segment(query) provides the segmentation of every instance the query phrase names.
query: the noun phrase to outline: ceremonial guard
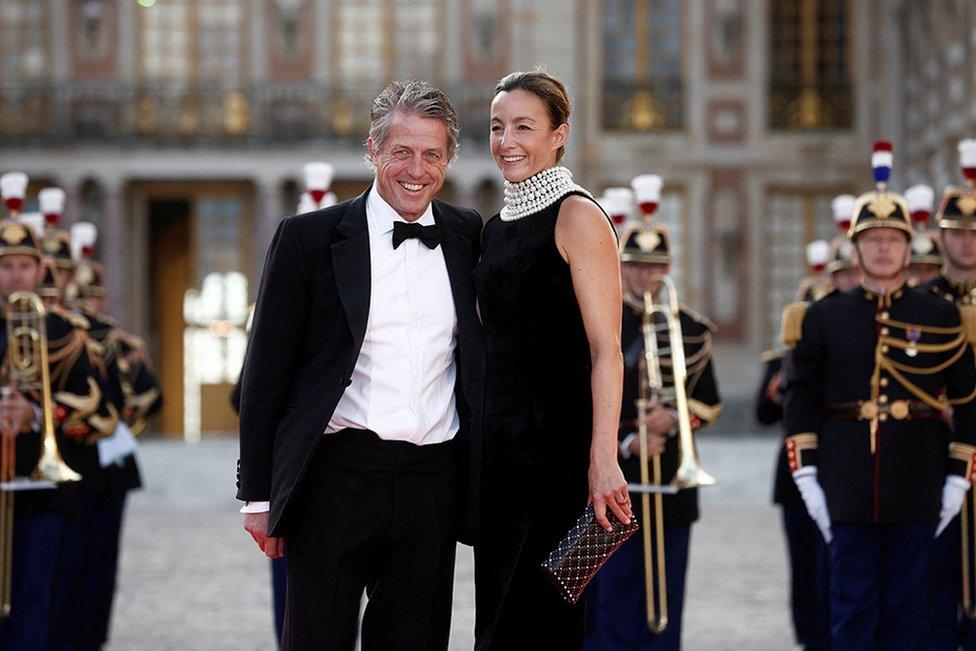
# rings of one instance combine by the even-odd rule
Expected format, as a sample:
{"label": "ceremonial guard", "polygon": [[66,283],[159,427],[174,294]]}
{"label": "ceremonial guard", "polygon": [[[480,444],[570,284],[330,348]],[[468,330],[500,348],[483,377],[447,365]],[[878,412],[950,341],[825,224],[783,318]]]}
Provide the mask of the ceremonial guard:
{"label": "ceremonial guard", "polygon": [[[664,562],[645,558],[641,535],[633,536],[607,561],[588,589],[586,651],[630,651],[680,648],[683,603],[691,525],[699,516],[697,488],[688,488],[663,496]],[[619,431],[621,466],[630,484],[640,483],[639,455],[642,446],[638,434],[638,399],[643,396],[641,384],[648,381],[644,326],[646,291],[667,305],[666,291],[662,290],[661,276],[669,273],[671,254],[667,228],[648,222],[658,203],[661,184],[660,176],[648,175],[635,178],[634,187],[645,222],[623,228],[621,235],[621,254],[624,297],[621,338],[625,365],[621,422]],[[693,429],[715,422],[722,408],[711,362],[713,323],[682,305],[678,319],[686,364],[687,415]],[[674,376],[668,338],[659,314],[653,318],[664,385],[652,407],[647,408],[644,420],[647,435],[646,452],[649,458],[657,456],[660,461],[660,483],[669,484],[675,476],[682,452],[677,437],[679,416],[674,396]],[[663,570],[665,586],[666,600],[653,596],[658,603],[657,621],[663,630],[651,632],[645,572],[655,573]],[[642,527],[658,526],[662,523],[640,522]]]}
{"label": "ceremonial guard", "polygon": [[78,516],[80,471],[90,468],[91,440],[99,436],[97,412],[102,401],[100,391],[92,375],[87,336],[67,319],[51,310],[39,319],[44,306],[28,297],[14,304],[15,292],[33,292],[42,275],[40,234],[16,220],[26,189],[27,176],[14,174],[16,183],[11,183],[10,174],[0,178],[0,188],[12,218],[0,223],[0,288],[4,301],[2,337],[3,363],[0,372],[4,393],[0,406],[0,429],[4,441],[0,521],[0,582],[3,606],[0,639],[0,649],[45,650],[54,647],[52,623],[55,618],[55,597],[60,579],[57,575],[67,523]]}
{"label": "ceremonial guard", "polygon": [[925,284],[938,277],[943,264],[943,260],[936,234],[929,230],[928,223],[933,208],[934,192],[930,186],[919,184],[906,189],[904,195],[910,214],[915,233],[911,243],[911,257],[907,272],[908,284],[913,287]]}
{"label": "ceremonial guard", "polygon": [[[98,461],[102,479],[101,485],[88,491],[87,509],[82,536],[86,542],[79,553],[78,570],[70,583],[66,584],[67,597],[62,601],[72,605],[62,608],[60,625],[64,628],[65,649],[98,649],[107,642],[116,582],[121,527],[127,493],[141,486],[134,438],[145,426],[146,418],[161,407],[160,392],[145,345],[140,339],[124,331],[107,314],[104,267],[92,259],[97,232],[93,225],[81,221],[73,225],[69,237],[50,231],[45,236],[45,249],[61,260],[59,267],[70,273],[72,292],[71,309],[85,324],[100,361],[96,366],[110,410],[116,415],[116,422],[110,434],[97,442]],[[69,258],[65,260],[64,240],[69,243]]]}
{"label": "ceremonial guard", "polygon": [[[800,493],[792,479],[785,446],[780,446],[776,464],[773,500],[781,509],[790,566],[790,604],[795,640],[802,649],[829,649],[830,633],[828,603],[828,550],[823,538],[807,511]],[[783,419],[783,400],[792,342],[783,342],[785,346],[765,352],[761,357],[764,369],[756,404],[756,418],[761,425],[772,425]],[[857,285],[858,272],[852,261],[850,244],[846,239],[839,241],[835,238],[829,245],[829,261],[825,266],[830,275],[830,286],[815,297],[809,286],[804,292],[804,282],[799,289],[798,302],[787,308],[784,315],[784,323],[788,322],[791,310],[805,310],[809,303],[833,292],[849,289]],[[834,215],[846,211],[847,219],[836,221],[849,227],[855,196],[841,195],[833,201]],[[811,249],[807,246],[807,263],[812,266]],[[812,247],[818,254],[820,247]]]}
{"label": "ceremonial guard", "polygon": [[[933,649],[955,649],[960,647],[968,651],[976,649],[976,622],[969,618],[975,615],[973,600],[973,493],[971,489],[964,506],[967,529],[963,534],[960,517],[954,518],[936,542],[932,560],[933,588],[933,630],[931,636]],[[966,182],[965,187],[948,187],[944,192],[936,219],[940,230],[939,236],[945,264],[937,276],[923,286],[939,297],[962,306],[973,305],[976,294],[976,140],[965,140],[959,143],[960,162]],[[963,564],[962,555],[967,555],[967,565]],[[962,540],[969,541],[961,550]],[[964,584],[968,587],[966,593],[961,589]],[[964,574],[963,567],[970,569]]]}
{"label": "ceremonial guard", "polygon": [[[833,649],[918,649],[925,645],[929,628],[929,557],[935,536],[958,511],[972,476],[976,437],[976,414],[972,400],[976,390],[976,372],[971,345],[975,324],[969,316],[962,322],[957,307],[928,293],[905,287],[912,229],[906,200],[887,189],[892,160],[891,143],[878,142],[872,160],[878,190],[861,195],[855,203],[849,235],[863,278],[861,286],[847,292],[835,292],[789,318],[784,332],[795,344],[790,364],[785,409],[787,460],[806,507],[830,546],[830,614]],[[955,429],[951,434],[941,416],[948,405],[953,406]]]}

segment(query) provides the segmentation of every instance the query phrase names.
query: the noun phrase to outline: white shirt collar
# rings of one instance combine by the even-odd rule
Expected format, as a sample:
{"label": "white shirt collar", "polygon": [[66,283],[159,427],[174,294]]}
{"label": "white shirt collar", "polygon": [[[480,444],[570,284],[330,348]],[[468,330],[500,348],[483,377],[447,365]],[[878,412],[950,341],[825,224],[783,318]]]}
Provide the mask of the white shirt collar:
{"label": "white shirt collar", "polygon": [[[379,194],[374,184],[367,197],[366,211],[370,230],[378,234],[382,234],[392,232],[394,222],[399,221],[407,223]],[[428,226],[435,224],[432,208],[432,204],[428,204],[426,209],[419,219],[412,223]]]}

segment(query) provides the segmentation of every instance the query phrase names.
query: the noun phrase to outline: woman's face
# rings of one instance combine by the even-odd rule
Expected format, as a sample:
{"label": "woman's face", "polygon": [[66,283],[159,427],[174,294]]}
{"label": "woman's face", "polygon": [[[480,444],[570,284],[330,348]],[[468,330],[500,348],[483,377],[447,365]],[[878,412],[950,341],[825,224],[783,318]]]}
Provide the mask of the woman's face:
{"label": "woman's face", "polygon": [[544,102],[533,93],[522,89],[510,90],[496,94],[491,106],[490,139],[491,152],[506,181],[513,182],[521,181],[555,165],[558,149],[565,144],[570,126],[565,123],[553,129]]}

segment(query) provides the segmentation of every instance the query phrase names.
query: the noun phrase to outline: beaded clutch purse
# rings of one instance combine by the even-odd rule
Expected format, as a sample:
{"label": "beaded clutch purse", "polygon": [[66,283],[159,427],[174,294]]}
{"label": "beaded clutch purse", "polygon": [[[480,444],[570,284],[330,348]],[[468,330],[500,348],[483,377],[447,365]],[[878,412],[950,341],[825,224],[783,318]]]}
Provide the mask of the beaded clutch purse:
{"label": "beaded clutch purse", "polygon": [[592,505],[588,505],[582,515],[566,536],[561,540],[542,565],[550,579],[563,598],[571,604],[576,604],[589,582],[612,554],[631,536],[638,530],[636,518],[629,523],[620,523],[608,510],[608,517],[614,527],[609,533],[597,522]]}

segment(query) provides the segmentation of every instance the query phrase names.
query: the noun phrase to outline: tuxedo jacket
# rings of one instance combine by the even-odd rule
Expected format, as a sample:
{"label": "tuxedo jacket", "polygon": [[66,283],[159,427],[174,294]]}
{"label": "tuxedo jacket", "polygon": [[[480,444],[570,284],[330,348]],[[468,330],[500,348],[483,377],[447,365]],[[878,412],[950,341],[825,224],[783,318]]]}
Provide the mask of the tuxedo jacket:
{"label": "tuxedo jacket", "polygon": [[[286,218],[279,225],[269,249],[258,294],[240,387],[240,452],[237,499],[271,502],[269,534],[286,535],[289,520],[302,515],[289,510],[313,454],[353,373],[365,335],[370,303],[370,256],[366,211],[368,190],[357,198],[322,210]],[[479,255],[481,222],[478,213],[435,200],[432,207],[435,223],[442,228],[442,247],[455,307],[458,329],[456,394],[461,429],[455,437],[459,475],[459,540],[471,542],[477,526],[477,499],[480,477],[485,358],[484,343],[471,274]]]}

